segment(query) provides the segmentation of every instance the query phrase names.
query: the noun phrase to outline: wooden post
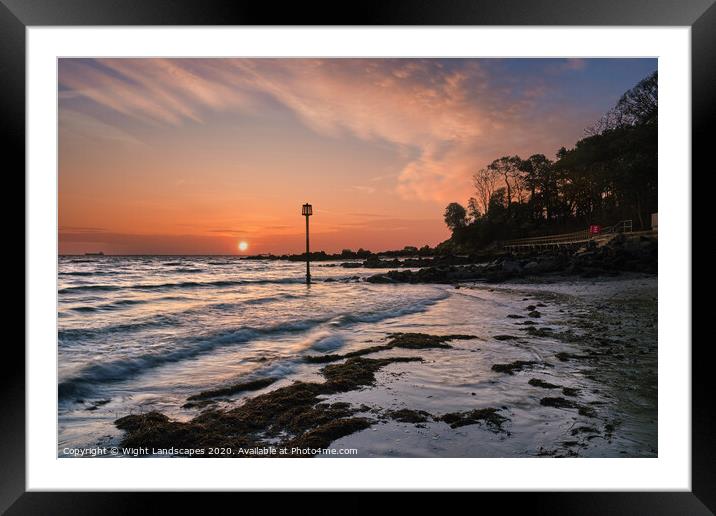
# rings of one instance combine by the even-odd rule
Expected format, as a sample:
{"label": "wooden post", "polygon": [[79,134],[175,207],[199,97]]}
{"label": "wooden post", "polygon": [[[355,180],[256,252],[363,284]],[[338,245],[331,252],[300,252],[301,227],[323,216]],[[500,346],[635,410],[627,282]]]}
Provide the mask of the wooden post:
{"label": "wooden post", "polygon": [[312,214],[312,207],[309,203],[305,203],[302,207],[302,213],[306,218],[306,283],[311,284],[310,263],[310,256],[309,233],[309,218]]}
{"label": "wooden post", "polygon": [[309,232],[309,216],[310,215],[306,214],[306,270],[306,283],[309,284],[311,283],[310,265],[310,261]]}

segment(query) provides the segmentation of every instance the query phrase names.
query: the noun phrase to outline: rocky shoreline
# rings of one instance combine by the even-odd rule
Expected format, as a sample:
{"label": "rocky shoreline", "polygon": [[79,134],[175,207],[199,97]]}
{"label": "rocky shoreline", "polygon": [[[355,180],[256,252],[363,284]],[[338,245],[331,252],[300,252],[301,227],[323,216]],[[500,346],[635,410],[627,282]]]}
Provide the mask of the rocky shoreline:
{"label": "rocky shoreline", "polygon": [[[398,333],[387,336],[388,342],[383,346],[367,348],[357,353],[342,355],[326,355],[323,361],[310,356],[304,359],[309,362],[332,362],[345,359],[342,363],[325,365],[319,372],[326,380],[322,383],[297,381],[287,386],[247,399],[245,403],[231,410],[207,409],[188,422],[174,421],[158,411],[124,416],[115,421],[116,427],[126,432],[120,443],[123,447],[153,449],[251,449],[271,446],[287,450],[283,457],[315,455],[319,450],[327,448],[334,440],[372,426],[377,420],[355,415],[364,412],[376,412],[365,406],[352,406],[346,402],[326,403],[322,396],[348,392],[375,385],[375,374],[390,363],[423,362],[423,358],[416,356],[397,356],[382,358],[365,358],[361,356],[383,350],[399,348],[415,350],[450,349],[449,341],[476,338],[471,335],[450,335],[440,336],[415,333]],[[500,409],[490,407],[479,410],[433,415],[426,412],[407,409],[396,411],[385,411],[377,416],[403,422],[445,421],[451,428],[474,424],[484,424],[492,431],[501,433],[503,423],[509,420],[498,413]],[[265,383],[247,382],[191,396],[187,401],[206,400],[210,404],[223,396],[243,390],[254,390],[271,384],[275,379],[266,379]]]}
{"label": "rocky shoreline", "polygon": [[[433,265],[415,270],[393,270],[368,277],[366,281],[373,283],[440,283],[445,284],[474,281],[499,282],[516,279],[549,275],[556,276],[576,276],[584,278],[592,278],[602,276],[615,276],[622,272],[637,272],[656,274],[658,269],[658,243],[655,237],[648,236],[628,237],[622,234],[601,246],[594,244],[581,247],[575,250],[567,248],[553,250],[535,251],[518,254],[507,253],[487,263],[472,263],[463,265],[445,260],[439,265]],[[369,267],[366,261],[362,266]]]}
{"label": "rocky shoreline", "polygon": [[[478,442],[506,453],[515,441],[530,444],[520,452],[529,456],[623,456],[636,435],[643,440],[637,456],[653,456],[656,452],[656,282],[647,275],[625,274],[625,279],[605,278],[543,285],[527,282],[490,286],[462,284],[463,289],[481,294],[502,291],[518,298],[518,311],[502,311],[501,331],[481,336],[464,333],[385,333],[379,341],[365,339],[364,344],[341,353],[312,353],[301,356],[304,363],[319,365],[315,373],[324,381],[300,380],[274,387],[277,377],[246,379],[189,396],[184,409],[198,409],[198,414],[186,421],[173,419],[158,411],[127,415],[114,421],[117,428],[125,432],[118,444],[131,448],[192,448],[249,449],[270,447],[289,450],[280,457],[319,455],[326,447],[368,447],[366,443],[397,442],[408,434],[419,442],[447,446],[456,442],[470,443],[479,432]],[[419,402],[412,382],[437,367],[463,367],[469,356],[484,357],[474,364],[484,364],[481,374],[469,366],[470,382],[504,386],[496,396],[481,398],[479,386],[469,387],[458,404],[453,391],[447,403],[427,406]],[[404,377],[408,395],[395,398],[395,376]],[[537,434],[530,425],[537,411],[549,427],[541,426]],[[488,352],[493,343],[503,346],[498,354]],[[236,406],[238,394],[258,390],[257,395],[240,396]]]}

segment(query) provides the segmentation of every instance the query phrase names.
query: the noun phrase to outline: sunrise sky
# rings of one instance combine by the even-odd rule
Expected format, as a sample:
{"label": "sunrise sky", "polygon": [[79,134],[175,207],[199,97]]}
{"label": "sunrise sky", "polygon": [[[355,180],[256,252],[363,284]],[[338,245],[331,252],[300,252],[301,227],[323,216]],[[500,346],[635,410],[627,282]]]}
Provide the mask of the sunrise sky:
{"label": "sunrise sky", "polygon": [[[656,59],[65,59],[59,59],[59,246],[61,255],[102,251],[106,254],[245,254],[301,252],[305,243],[305,223],[300,214],[303,202],[313,203],[312,249],[333,252],[346,248],[380,250],[436,244],[450,236],[441,218],[445,205],[454,200],[464,204],[472,194],[470,174],[502,155],[543,153],[552,159],[559,146],[571,147],[597,118],[615,104],[621,94],[658,67]],[[240,241],[249,245],[243,252],[238,249]]]}

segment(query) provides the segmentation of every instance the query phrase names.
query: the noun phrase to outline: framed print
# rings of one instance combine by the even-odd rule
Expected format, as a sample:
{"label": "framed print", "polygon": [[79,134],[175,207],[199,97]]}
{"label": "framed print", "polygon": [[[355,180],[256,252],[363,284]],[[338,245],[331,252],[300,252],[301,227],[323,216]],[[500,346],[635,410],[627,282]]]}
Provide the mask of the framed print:
{"label": "framed print", "polygon": [[123,510],[159,500],[120,491],[531,491],[518,500],[562,512],[710,513],[715,508],[713,426],[702,345],[691,340],[691,168],[705,157],[705,126],[713,111],[714,10],[711,1],[529,4],[477,2],[371,4],[351,18],[311,7],[274,13],[229,3],[159,2],[2,2],[3,116],[11,149],[26,169],[26,340],[5,380],[3,506],[12,514],[39,512]]}

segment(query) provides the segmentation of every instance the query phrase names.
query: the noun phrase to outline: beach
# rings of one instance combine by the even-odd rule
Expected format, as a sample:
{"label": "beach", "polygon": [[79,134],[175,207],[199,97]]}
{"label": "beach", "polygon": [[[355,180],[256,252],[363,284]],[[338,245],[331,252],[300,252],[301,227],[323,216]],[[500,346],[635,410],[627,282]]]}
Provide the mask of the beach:
{"label": "beach", "polygon": [[526,276],[500,282],[460,281],[443,284],[375,284],[366,280],[377,272],[368,268],[344,268],[337,261],[313,264],[313,285],[304,285],[305,264],[277,260],[252,261],[229,257],[60,257],[59,295],[58,456],[72,456],[71,449],[100,446],[161,451],[175,447],[214,447],[249,450],[275,446],[308,451],[307,456],[332,457],[330,450],[349,450],[352,457],[648,457],[657,455],[657,276],[630,272],[592,278],[573,276]]}
{"label": "beach", "polygon": [[509,59],[451,58],[251,59],[89,59],[58,60],[58,125],[57,448],[58,457],[657,457],[658,97],[657,59]]}

